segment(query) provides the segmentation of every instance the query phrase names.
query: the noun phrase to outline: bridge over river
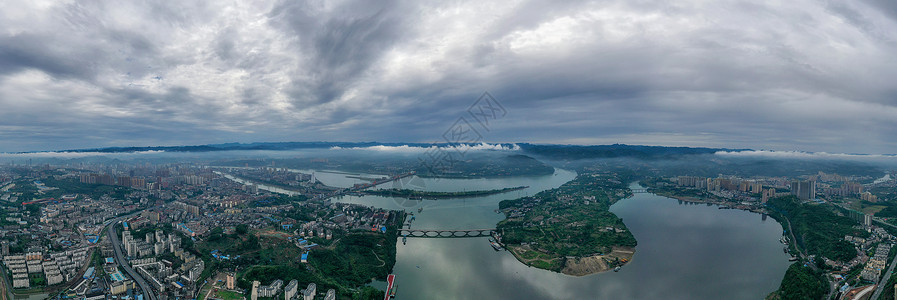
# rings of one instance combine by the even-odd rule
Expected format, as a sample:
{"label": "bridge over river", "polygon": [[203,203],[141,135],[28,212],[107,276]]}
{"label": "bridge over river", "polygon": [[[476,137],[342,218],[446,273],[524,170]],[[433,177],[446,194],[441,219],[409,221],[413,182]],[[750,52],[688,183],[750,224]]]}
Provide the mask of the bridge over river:
{"label": "bridge over river", "polygon": [[489,228],[487,229],[471,229],[449,230],[427,229],[400,229],[399,234],[404,237],[425,238],[460,238],[483,237],[490,236],[496,230],[493,228]]}

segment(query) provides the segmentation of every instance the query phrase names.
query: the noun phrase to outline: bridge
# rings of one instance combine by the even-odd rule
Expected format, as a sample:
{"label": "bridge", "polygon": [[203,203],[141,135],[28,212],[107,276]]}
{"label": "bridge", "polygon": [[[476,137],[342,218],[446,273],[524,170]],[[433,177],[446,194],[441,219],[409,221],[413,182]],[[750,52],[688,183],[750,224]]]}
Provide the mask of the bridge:
{"label": "bridge", "polygon": [[646,190],[648,189],[631,189],[631,190],[633,194],[640,193],[650,193]]}
{"label": "bridge", "polygon": [[482,237],[490,236],[495,231],[494,227],[489,229],[472,229],[450,230],[420,229],[400,229],[399,231],[400,235],[404,237],[427,238],[459,238]]}

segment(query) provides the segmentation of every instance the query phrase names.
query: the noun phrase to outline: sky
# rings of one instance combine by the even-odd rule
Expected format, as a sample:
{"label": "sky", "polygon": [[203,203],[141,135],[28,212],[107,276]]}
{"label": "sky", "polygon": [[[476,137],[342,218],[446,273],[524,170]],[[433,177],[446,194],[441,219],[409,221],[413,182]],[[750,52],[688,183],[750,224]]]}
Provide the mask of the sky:
{"label": "sky", "polygon": [[[897,153],[897,2],[886,0],[828,1],[632,1],[402,1],[9,1],[0,12],[0,152],[76,149],[115,146],[192,145],[234,142],[333,141],[439,142],[462,123],[476,130],[477,141],[577,144],[626,144],[716,147],[839,153]],[[501,108],[485,125],[468,112],[486,91]]]}

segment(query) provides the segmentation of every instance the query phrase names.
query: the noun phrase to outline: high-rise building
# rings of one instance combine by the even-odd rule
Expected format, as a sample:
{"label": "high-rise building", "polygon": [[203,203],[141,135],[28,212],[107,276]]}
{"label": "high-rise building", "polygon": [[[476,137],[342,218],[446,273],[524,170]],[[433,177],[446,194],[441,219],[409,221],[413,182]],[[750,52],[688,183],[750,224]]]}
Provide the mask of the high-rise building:
{"label": "high-rise building", "polygon": [[298,281],[296,280],[291,280],[284,289],[284,299],[287,300],[291,300],[297,294],[298,286]]}
{"label": "high-rise building", "polygon": [[254,281],[252,282],[251,297],[250,295],[251,300],[257,300],[258,298],[258,290],[260,283],[259,281]]}
{"label": "high-rise building", "polygon": [[235,276],[233,273],[229,273],[226,277],[226,288],[229,290],[233,290],[235,287]]}
{"label": "high-rise building", "polygon": [[314,300],[314,298],[316,294],[316,284],[314,283],[310,283],[307,288],[300,291],[300,293],[303,297],[304,300]]}
{"label": "high-rise building", "polygon": [[816,198],[816,182],[812,180],[800,181],[794,180],[791,184],[791,193],[799,198],[803,200],[808,200]]}
{"label": "high-rise building", "polygon": [[878,200],[877,196],[874,195],[867,191],[860,194],[860,196],[861,200],[871,202],[878,202]]}
{"label": "high-rise building", "polygon": [[770,199],[774,197],[775,197],[776,190],[773,188],[769,188],[771,189],[762,190],[761,188],[761,203],[765,203]]}
{"label": "high-rise building", "polygon": [[116,181],[117,185],[128,187],[132,186],[131,185],[131,178],[127,176],[119,176]]}

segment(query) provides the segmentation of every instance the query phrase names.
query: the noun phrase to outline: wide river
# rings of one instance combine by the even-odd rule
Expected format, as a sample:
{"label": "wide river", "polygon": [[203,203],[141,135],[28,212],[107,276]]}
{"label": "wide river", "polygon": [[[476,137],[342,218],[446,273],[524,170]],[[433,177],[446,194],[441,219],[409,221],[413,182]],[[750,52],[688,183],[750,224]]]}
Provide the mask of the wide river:
{"label": "wide river", "polygon": [[[622,200],[612,206],[611,211],[622,218],[639,243],[633,260],[619,271],[576,277],[528,267],[520,263],[507,251],[496,252],[489,246],[488,238],[408,238],[407,244],[397,241],[397,262],[393,272],[397,275],[397,299],[761,299],[776,289],[790,262],[779,241],[783,228],[771,218],[765,219],[759,214],[699,204],[690,204],[652,194],[636,194],[631,198]],[[547,176],[488,179],[436,179],[418,178],[402,183],[399,187],[438,191],[455,191],[493,189],[525,185],[530,187],[523,190],[483,197],[443,200],[408,201],[404,199],[373,196],[345,196],[334,201],[360,204],[391,209],[404,209],[417,215],[411,228],[428,229],[468,229],[493,228],[504,216],[495,212],[500,201],[528,195],[559,186],[575,177],[574,171],[558,170],[553,175]],[[318,173],[318,179],[330,186],[349,186],[360,182],[343,174]],[[383,188],[394,187],[388,183]]]}

